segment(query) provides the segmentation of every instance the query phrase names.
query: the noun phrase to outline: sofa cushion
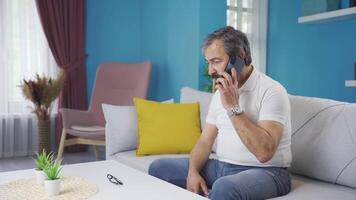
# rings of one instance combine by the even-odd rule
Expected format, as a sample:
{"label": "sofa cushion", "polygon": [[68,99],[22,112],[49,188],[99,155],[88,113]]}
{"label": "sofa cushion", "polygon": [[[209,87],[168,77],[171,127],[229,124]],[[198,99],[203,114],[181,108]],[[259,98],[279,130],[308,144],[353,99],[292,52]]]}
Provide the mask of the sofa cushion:
{"label": "sofa cushion", "polygon": [[337,184],[344,185],[356,188],[356,156],[356,125],[353,121],[356,117],[356,104],[352,104],[324,99],[306,97],[290,96],[291,106],[292,134],[292,149],[293,159],[290,171],[299,174]]}
{"label": "sofa cushion", "polygon": [[137,150],[136,151],[137,155],[140,155],[188,153],[191,151],[199,137],[201,132],[200,127],[199,103],[173,104],[166,104],[142,99],[138,98],[134,98],[134,103],[136,107],[137,116],[138,132]]}
{"label": "sofa cushion", "polygon": [[[183,87],[181,90],[180,98],[180,102],[183,103],[190,103],[199,102],[200,106],[200,116],[201,126],[201,130],[203,130],[203,129],[208,111],[213,94],[214,93],[204,92],[187,87]],[[212,148],[213,153],[214,152],[216,152],[216,139],[215,141]]]}
{"label": "sofa cushion", "polygon": [[136,114],[134,106],[116,106],[107,104],[103,104],[102,107],[104,115],[106,122],[106,140],[107,146],[112,147],[106,149],[107,154],[111,155],[117,152],[131,150],[136,149],[137,145],[137,123]]}
{"label": "sofa cushion", "polygon": [[187,87],[183,87],[181,90],[180,99],[180,103],[190,103],[199,102],[200,106],[200,111],[201,129],[202,129],[205,123],[206,118],[208,111],[211,99],[213,95],[213,93],[204,92]]}
{"label": "sofa cushion", "polygon": [[292,175],[292,188],[291,192],[287,195],[276,198],[273,198],[273,200],[287,200],[291,199],[300,200],[314,200],[318,199],[331,200],[339,199],[346,200],[352,200],[356,199],[356,190],[351,188],[334,184],[319,181],[303,177],[296,175]]}
{"label": "sofa cushion", "polygon": [[148,173],[148,169],[150,164],[155,160],[159,158],[176,158],[187,157],[188,159],[189,154],[169,154],[159,155],[141,156],[137,156],[135,150],[130,151],[120,152],[112,156],[108,159],[112,159],[117,161],[130,167],[134,168],[143,172]]}
{"label": "sofa cushion", "polygon": [[[109,157],[109,159],[112,159],[127,165],[143,172],[148,172],[149,165],[155,160],[159,158],[188,158],[190,154],[174,154],[156,155],[142,156],[138,157],[133,149],[132,151],[130,151],[120,152],[114,155]],[[216,154],[212,154],[211,153],[210,158],[216,158]]]}
{"label": "sofa cushion", "polygon": [[[105,127],[106,147],[106,152],[107,156],[113,154],[117,152],[132,150],[137,149],[137,118],[135,108],[134,106],[124,106],[116,105],[102,104],[102,108],[104,115],[106,123]],[[170,100],[163,101],[163,103],[174,103],[174,99],[168,99]]]}
{"label": "sofa cushion", "polygon": [[[356,199],[356,190],[348,187],[332,184],[311,179],[296,175],[291,175],[292,181],[292,191],[288,195],[272,199],[276,199],[280,200],[289,199],[301,199],[305,200],[324,199],[335,199],[352,200]],[[141,157],[137,157],[134,150],[132,151],[121,152],[109,157],[112,159],[146,173],[148,173],[148,169],[150,164],[155,160],[159,158],[175,158],[187,157],[188,159],[188,154],[166,155],[154,155]],[[214,158],[217,156],[213,154],[209,157]]]}

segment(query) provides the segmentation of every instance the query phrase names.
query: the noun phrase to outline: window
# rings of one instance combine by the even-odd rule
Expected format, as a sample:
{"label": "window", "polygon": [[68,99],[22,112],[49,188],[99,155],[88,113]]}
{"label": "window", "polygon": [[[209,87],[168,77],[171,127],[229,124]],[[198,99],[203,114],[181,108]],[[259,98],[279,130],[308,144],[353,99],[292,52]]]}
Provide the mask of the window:
{"label": "window", "polygon": [[36,73],[48,75],[54,77],[58,73],[58,69],[49,48],[40,23],[36,8],[35,0],[0,0],[0,85],[0,114],[9,113],[18,113],[29,112],[28,106],[32,104],[23,98],[19,86],[23,78],[33,78]]}
{"label": "window", "polygon": [[250,43],[251,53],[252,59],[252,63],[260,72],[265,73],[266,69],[266,46],[267,30],[268,4],[268,0],[227,0],[227,25],[231,26],[245,33]]}
{"label": "window", "polygon": [[227,25],[231,26],[243,32],[247,35],[251,35],[252,12],[252,0],[227,0]]}

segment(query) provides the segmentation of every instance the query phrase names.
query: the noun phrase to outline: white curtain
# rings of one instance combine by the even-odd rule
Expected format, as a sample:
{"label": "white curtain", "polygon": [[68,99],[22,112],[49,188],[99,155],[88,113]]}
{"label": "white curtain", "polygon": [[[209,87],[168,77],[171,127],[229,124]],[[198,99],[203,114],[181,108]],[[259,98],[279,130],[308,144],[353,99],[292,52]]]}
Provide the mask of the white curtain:
{"label": "white curtain", "polygon": [[[25,114],[10,114],[6,115],[0,115],[0,158],[20,156],[24,156],[33,155],[37,152],[38,146],[38,136],[37,119],[33,115]],[[51,146],[51,151],[56,150],[55,143],[55,138],[54,134],[55,126],[55,113],[51,117],[51,134],[50,138]]]}
{"label": "white curtain", "polygon": [[31,154],[30,152],[37,147],[32,146],[37,144],[37,132],[36,125],[33,114],[30,114],[32,104],[23,98],[21,91],[19,87],[22,79],[34,78],[36,73],[55,77],[58,72],[58,68],[53,58],[44,35],[37,12],[35,0],[0,0],[0,157]]}
{"label": "white curtain", "polygon": [[266,50],[267,36],[268,0],[227,0],[228,9],[227,10],[227,24],[245,33],[249,39],[252,57],[252,63],[260,72],[265,73],[266,71]]}

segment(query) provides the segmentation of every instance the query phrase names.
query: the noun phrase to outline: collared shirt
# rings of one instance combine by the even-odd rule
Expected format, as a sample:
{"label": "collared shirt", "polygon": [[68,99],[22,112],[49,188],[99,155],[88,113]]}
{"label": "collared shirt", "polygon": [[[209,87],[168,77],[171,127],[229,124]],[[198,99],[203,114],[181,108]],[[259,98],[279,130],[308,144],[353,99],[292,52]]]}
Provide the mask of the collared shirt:
{"label": "collared shirt", "polygon": [[260,163],[256,157],[250,152],[242,142],[227,114],[225,109],[222,104],[219,91],[216,91],[211,101],[206,121],[208,123],[214,125],[218,128],[217,143],[216,152],[218,160],[234,164],[250,166],[267,166],[286,167],[290,166],[292,157],[291,154],[291,130],[290,105],[287,92],[283,86],[277,82],[254,68],[249,78],[242,86],[239,90],[239,103],[244,112],[250,120],[256,124],[258,121],[265,120],[277,121],[283,125],[283,133],[278,147],[271,160],[265,163]]}

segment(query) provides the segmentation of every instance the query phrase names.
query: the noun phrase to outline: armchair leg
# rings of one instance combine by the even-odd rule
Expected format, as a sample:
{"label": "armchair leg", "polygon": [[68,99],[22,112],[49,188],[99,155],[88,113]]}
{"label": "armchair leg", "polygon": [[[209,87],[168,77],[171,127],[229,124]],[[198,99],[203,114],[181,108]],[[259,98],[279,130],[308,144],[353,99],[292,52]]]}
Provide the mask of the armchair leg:
{"label": "armchair leg", "polygon": [[96,160],[97,162],[99,157],[98,154],[98,148],[95,144],[94,146],[93,144],[94,150]]}
{"label": "armchair leg", "polygon": [[64,149],[66,137],[66,133],[65,129],[62,129],[62,132],[60,142],[59,148],[57,154],[57,159],[55,160],[60,161],[58,160],[62,159]]}

